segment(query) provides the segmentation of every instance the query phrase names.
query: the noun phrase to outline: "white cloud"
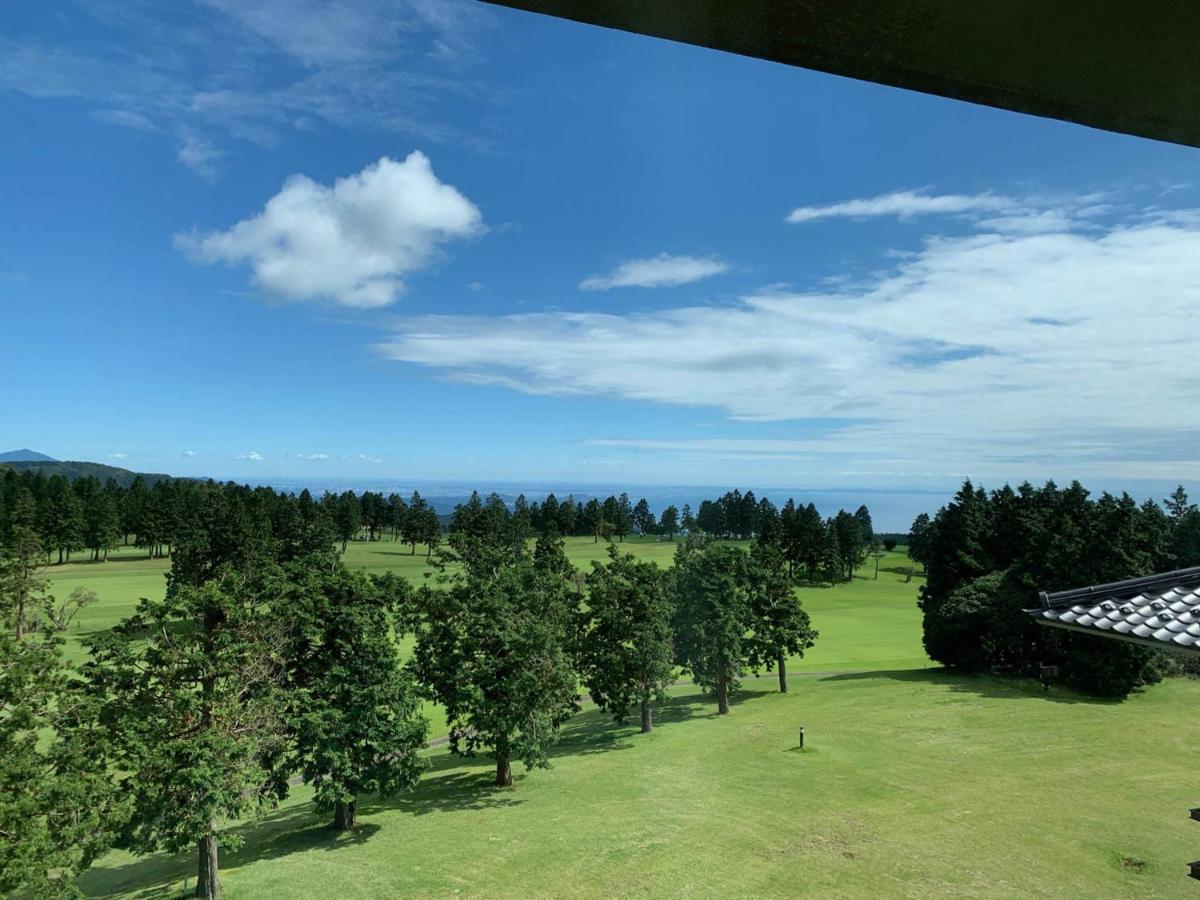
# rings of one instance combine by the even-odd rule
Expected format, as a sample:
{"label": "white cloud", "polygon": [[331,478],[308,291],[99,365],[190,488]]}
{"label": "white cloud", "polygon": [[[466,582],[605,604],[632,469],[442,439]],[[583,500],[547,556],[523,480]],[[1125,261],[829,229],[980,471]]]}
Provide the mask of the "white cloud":
{"label": "white cloud", "polygon": [[382,458],[359,453],[358,458],[361,461],[373,464],[378,464],[382,462]]}
{"label": "white cloud", "polygon": [[320,461],[329,459],[330,455],[326,453],[294,453],[296,454],[291,454],[293,458],[306,461]]}
{"label": "white cloud", "polygon": [[249,453],[236,455],[235,459],[253,461],[257,462],[266,460],[266,457],[256,451],[252,450]]}
{"label": "white cloud", "polygon": [[218,165],[224,154],[209,142],[192,133],[188,133],[183,138],[177,152],[177,160],[203,178],[211,182],[215,181],[218,171]]}
{"label": "white cloud", "polygon": [[954,194],[933,195],[917,191],[903,190],[868,198],[859,198],[823,206],[808,206],[795,208],[785,219],[790,223],[803,223],[832,218],[898,217],[904,219],[926,215],[940,215],[970,213],[1002,213],[1019,208],[1018,202],[1011,198],[988,193],[972,195]]}
{"label": "white cloud", "polygon": [[694,282],[726,271],[730,266],[718,259],[709,257],[674,256],[662,252],[655,257],[629,260],[621,264],[607,276],[592,276],[579,283],[581,290],[600,291],[623,287],[652,287],[673,286]]}
{"label": "white cloud", "polygon": [[175,235],[176,244],[198,262],[251,265],[254,282],[263,289],[290,302],[326,298],[349,307],[368,308],[388,305],[403,291],[406,276],[433,263],[440,244],[478,233],[482,228],[480,211],[455,188],[438,180],[426,155],[414,150],[402,163],[387,157],[328,187],[302,175],[291,176],[260,213],[223,231]]}
{"label": "white cloud", "polygon": [[108,458],[114,460],[124,460],[128,458],[128,454],[123,452],[116,452],[108,454]]}
{"label": "white cloud", "polygon": [[197,456],[196,452],[192,450],[184,450],[181,455],[186,458],[193,458]]}
{"label": "white cloud", "polygon": [[815,456],[842,470],[1034,475],[1068,463],[1071,477],[1095,472],[1141,477],[1200,477],[1200,429],[1186,420],[1200,388],[1200,379],[1188,365],[1200,319],[1200,217],[1156,214],[1152,222],[1135,213],[1122,223],[1071,230],[1010,229],[929,238],[918,252],[892,261],[886,274],[822,292],[773,291],[744,297],[736,303],[623,314],[557,312],[496,317],[429,316],[400,319],[399,332],[378,349],[387,357],[432,367],[454,381],[502,386],[532,394],[621,399],[720,409],[732,420],[775,424],[777,443],[748,438],[702,442],[644,435],[603,435],[607,447],[653,453]]}

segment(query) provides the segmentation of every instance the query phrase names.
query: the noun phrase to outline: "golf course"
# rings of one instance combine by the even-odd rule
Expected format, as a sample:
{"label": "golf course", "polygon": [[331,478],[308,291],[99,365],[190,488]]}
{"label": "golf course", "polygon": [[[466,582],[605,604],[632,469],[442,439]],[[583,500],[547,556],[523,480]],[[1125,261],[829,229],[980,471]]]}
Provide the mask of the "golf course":
{"label": "golf course", "polygon": [[[1185,897],[1194,894],[1186,863],[1200,855],[1200,826],[1188,819],[1200,724],[1189,714],[1200,700],[1200,680],[1173,678],[1119,702],[1099,701],[1032,681],[958,675],[937,667],[924,656],[916,597],[921,581],[900,547],[881,561],[877,580],[872,560],[848,584],[796,588],[821,637],[802,659],[789,660],[789,693],[780,695],[774,674],[744,678],[726,717],[689,681],[678,681],[655,713],[656,730],[645,736],[587,706],[565,725],[548,770],[517,770],[513,788],[492,788],[492,760],[452,756],[443,746],[428,750],[430,767],[413,791],[383,802],[364,796],[354,832],[332,833],[301,785],[279,809],[242,827],[244,847],[222,853],[224,888],[234,898],[310,896],[315,885],[324,896],[611,897],[821,896],[826,897]],[[169,560],[147,560],[145,551],[122,548],[106,563],[67,564],[46,569],[59,598],[82,586],[99,595],[71,627],[68,655],[83,659],[82,638],[130,614],[140,596],[161,596]],[[92,897],[177,897],[196,882],[194,854],[132,856],[113,850],[81,877],[81,889]],[[350,542],[345,559],[350,568],[399,573],[417,584],[430,575],[423,549],[383,540]],[[672,565],[672,541],[628,539],[622,548],[664,566]],[[570,537],[567,555],[581,569],[606,556],[605,542]],[[446,733],[438,709],[430,707],[430,737]]]}

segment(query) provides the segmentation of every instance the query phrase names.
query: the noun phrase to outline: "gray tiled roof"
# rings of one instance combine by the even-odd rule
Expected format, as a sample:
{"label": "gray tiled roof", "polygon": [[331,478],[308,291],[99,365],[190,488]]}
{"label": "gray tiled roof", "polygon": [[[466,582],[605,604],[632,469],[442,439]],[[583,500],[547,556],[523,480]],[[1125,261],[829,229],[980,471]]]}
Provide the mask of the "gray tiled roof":
{"label": "gray tiled roof", "polygon": [[1040,594],[1041,607],[1026,611],[1041,624],[1077,632],[1109,637],[1180,652],[1200,653],[1200,567],[1196,567],[1119,582],[1057,592]]}

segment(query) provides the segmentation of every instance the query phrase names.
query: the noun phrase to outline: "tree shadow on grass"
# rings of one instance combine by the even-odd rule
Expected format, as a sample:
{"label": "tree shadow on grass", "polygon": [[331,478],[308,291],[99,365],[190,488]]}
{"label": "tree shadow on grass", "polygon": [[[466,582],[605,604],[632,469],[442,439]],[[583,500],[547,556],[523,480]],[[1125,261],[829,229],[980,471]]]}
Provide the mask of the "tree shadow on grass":
{"label": "tree shadow on grass", "polygon": [[482,770],[476,766],[492,761],[483,755],[459,757],[447,752],[433,757],[432,764],[412,791],[384,800],[375,799],[359,805],[361,815],[384,809],[396,809],[418,815],[440,812],[476,811],[514,806],[524,802],[524,798],[515,795],[510,789],[494,787],[494,769],[490,766]]}
{"label": "tree shadow on grass", "polygon": [[[244,837],[244,843],[237,851],[220,848],[220,865],[223,871],[298,852],[333,851],[363,844],[379,831],[380,825],[370,822],[360,822],[352,832],[335,832],[329,826],[329,816],[317,812],[311,804],[305,803],[273,812],[258,821],[229,830]],[[185,879],[189,886],[194,886],[196,859],[194,850],[171,855],[160,853],[137,858],[124,865],[90,869],[77,880],[80,889],[86,897],[132,896],[144,900],[183,896]]]}
{"label": "tree shadow on grass", "polygon": [[968,693],[991,699],[1020,700],[1041,700],[1055,703],[1105,705],[1120,703],[1118,699],[1092,697],[1053,683],[1047,692],[1039,681],[1030,678],[1008,677],[965,673],[939,668],[867,671],[829,675],[819,678],[823,682],[885,680],[946,686],[955,692]]}

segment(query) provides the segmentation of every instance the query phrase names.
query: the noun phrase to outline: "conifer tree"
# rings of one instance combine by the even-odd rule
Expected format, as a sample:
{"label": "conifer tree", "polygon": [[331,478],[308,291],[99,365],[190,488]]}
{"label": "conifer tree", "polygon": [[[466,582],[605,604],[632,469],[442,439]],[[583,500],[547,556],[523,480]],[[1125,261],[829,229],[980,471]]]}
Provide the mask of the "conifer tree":
{"label": "conifer tree", "polygon": [[790,656],[800,656],[815,643],[819,633],[811,626],[810,619],[797,596],[787,570],[787,564],[780,549],[758,540],[751,548],[748,573],[752,619],[752,638],[747,642],[749,666],[756,671],[761,668],[777,670],[780,693],[787,693],[786,659]]}
{"label": "conifer tree", "polygon": [[417,599],[416,643],[412,668],[430,697],[443,705],[450,727],[450,749],[465,755],[483,749],[496,760],[496,786],[512,785],[512,759],[521,760],[529,769],[548,766],[548,750],[557,739],[560,726],[577,708],[577,676],[568,651],[571,627],[578,598],[570,581],[550,564],[536,564],[525,547],[517,547],[502,534],[474,534],[452,531],[450,545],[439,563],[458,561],[462,568],[442,575],[447,589],[422,588]]}
{"label": "conifer tree", "polygon": [[274,805],[286,792],[284,705],[280,688],[284,630],[279,611],[269,604],[285,591],[277,568],[267,567],[249,576],[227,567],[200,587],[176,582],[163,600],[142,600],[134,615],[91,642],[92,659],[84,670],[102,707],[101,722],[111,743],[131,810],[128,844],[134,852],[198,850],[196,897],[213,898],[220,896],[218,848],[239,846],[242,836],[223,827],[224,821],[258,813]]}
{"label": "conifer tree", "polygon": [[746,552],[734,546],[690,538],[677,549],[671,584],[674,624],[676,660],[690,671],[696,683],[715,695],[720,715],[729,712],[729,698],[747,661],[749,646],[747,642],[753,621],[748,572],[748,558]]}
{"label": "conifer tree", "polygon": [[294,766],[313,789],[317,809],[334,812],[332,827],[344,831],[355,828],[358,796],[373,793],[385,798],[413,786],[426,764],[418,754],[425,746],[427,721],[421,714],[417,688],[402,666],[390,632],[393,618],[410,594],[406,582],[392,576],[374,580],[361,573],[350,573],[340,561],[325,554],[298,561],[292,566],[284,600],[290,626],[288,645],[287,719],[295,756]]}
{"label": "conifer tree", "polygon": [[666,575],[657,565],[620,552],[610,544],[608,563],[594,561],[587,577],[588,597],[586,607],[580,611],[578,657],[580,673],[593,701],[620,723],[625,720],[631,708],[640,707],[642,733],[652,731],[652,702],[663,699],[673,674],[672,639],[671,629],[672,613]]}

